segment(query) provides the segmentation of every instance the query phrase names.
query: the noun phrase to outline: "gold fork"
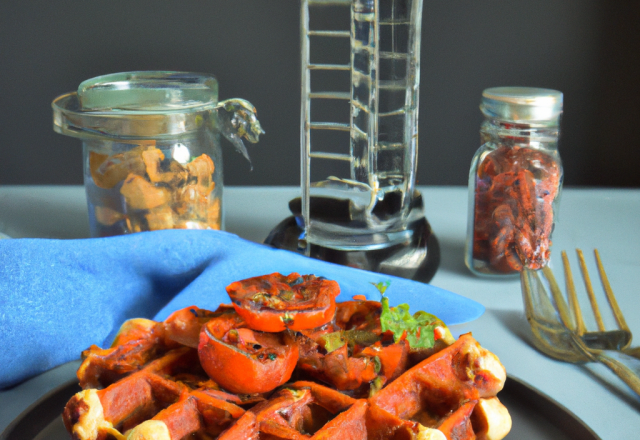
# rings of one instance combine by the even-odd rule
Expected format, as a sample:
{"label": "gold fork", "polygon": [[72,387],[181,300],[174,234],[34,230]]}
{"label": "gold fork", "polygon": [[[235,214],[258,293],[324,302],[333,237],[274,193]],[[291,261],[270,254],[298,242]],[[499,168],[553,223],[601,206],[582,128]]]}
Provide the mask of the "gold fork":
{"label": "gold fork", "polygon": [[[580,249],[576,249],[580,268],[585,287],[598,329],[598,331],[587,332],[583,319],[577,296],[570,265],[565,250],[561,253],[564,267],[566,287],[569,298],[569,305],[575,319],[575,331],[589,348],[593,349],[622,351],[628,354],[633,355],[629,348],[632,338],[632,334],[628,326],[611,287],[600,257],[598,250],[594,250],[595,257],[599,275],[607,300],[618,326],[618,330],[606,330],[587,268],[583,253]],[[553,276],[549,268],[545,268],[549,273]]]}
{"label": "gold fork", "polygon": [[[640,396],[640,364],[639,360],[623,354],[622,350],[626,349],[631,341],[631,333],[618,306],[609,284],[597,250],[596,255],[600,275],[608,300],[620,330],[606,331],[593,291],[582,252],[578,250],[581,269],[598,327],[598,332],[587,332],[582,317],[568,260],[565,251],[562,255],[570,307],[566,303],[550,268],[545,267],[542,271],[549,284],[550,298],[536,271],[524,270],[521,275],[523,296],[526,314],[534,336],[534,344],[547,355],[563,361],[578,363],[597,361],[607,366]],[[621,350],[619,353],[611,350]]]}

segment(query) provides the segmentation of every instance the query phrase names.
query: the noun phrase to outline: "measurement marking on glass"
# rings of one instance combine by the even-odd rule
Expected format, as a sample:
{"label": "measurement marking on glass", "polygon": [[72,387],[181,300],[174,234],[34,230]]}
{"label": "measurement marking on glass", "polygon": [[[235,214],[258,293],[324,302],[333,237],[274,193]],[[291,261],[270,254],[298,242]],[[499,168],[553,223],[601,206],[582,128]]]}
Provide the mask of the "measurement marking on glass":
{"label": "measurement marking on glass", "polygon": [[314,123],[309,123],[309,128],[312,129],[327,130],[350,131],[351,129],[350,125],[341,123],[321,122]]}
{"label": "measurement marking on glass", "polygon": [[385,51],[380,51],[379,54],[380,59],[386,59],[403,60],[407,60],[409,56],[409,55],[405,53],[401,53]]}
{"label": "measurement marking on glass", "polygon": [[352,0],[307,0],[304,2],[308,5],[314,5],[312,6],[319,5],[317,6],[326,5],[340,5],[349,6],[352,4]]}
{"label": "measurement marking on glass", "polygon": [[307,69],[312,70],[328,70],[347,71],[351,70],[351,66],[347,64],[307,64]]}
{"label": "measurement marking on glass", "polygon": [[329,37],[348,38],[350,37],[350,31],[330,31],[314,30],[310,30],[307,34],[307,35],[312,36]]}
{"label": "measurement marking on glass", "polygon": [[315,158],[335,160],[338,160],[350,162],[354,159],[350,155],[346,154],[335,153],[321,152],[310,152],[309,155],[310,157]]}
{"label": "measurement marking on glass", "polygon": [[337,99],[350,100],[351,96],[349,92],[332,92],[326,91],[328,92],[309,92],[309,99]]}
{"label": "measurement marking on glass", "polygon": [[378,147],[383,150],[390,150],[394,149],[403,148],[406,146],[404,143],[398,142],[394,143],[390,142],[378,142]]}

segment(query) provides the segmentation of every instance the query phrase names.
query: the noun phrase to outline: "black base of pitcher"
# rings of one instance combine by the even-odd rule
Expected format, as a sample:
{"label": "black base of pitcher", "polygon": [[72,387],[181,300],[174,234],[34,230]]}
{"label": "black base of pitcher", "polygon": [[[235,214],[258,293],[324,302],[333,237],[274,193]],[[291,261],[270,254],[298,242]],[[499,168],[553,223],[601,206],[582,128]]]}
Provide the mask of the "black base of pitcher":
{"label": "black base of pitcher", "polygon": [[[341,250],[310,244],[310,256],[317,259],[343,265],[405,278],[427,283],[432,279],[438,268],[440,261],[440,254],[439,243],[426,218],[422,217],[410,225],[413,232],[411,241],[373,250]],[[282,249],[303,253],[303,249],[299,249],[299,238],[303,231],[300,216],[293,215],[286,218],[273,229],[265,240],[266,244]],[[300,198],[290,201],[290,210],[295,214],[299,214]],[[414,202],[414,209],[422,209],[422,200],[419,194]]]}

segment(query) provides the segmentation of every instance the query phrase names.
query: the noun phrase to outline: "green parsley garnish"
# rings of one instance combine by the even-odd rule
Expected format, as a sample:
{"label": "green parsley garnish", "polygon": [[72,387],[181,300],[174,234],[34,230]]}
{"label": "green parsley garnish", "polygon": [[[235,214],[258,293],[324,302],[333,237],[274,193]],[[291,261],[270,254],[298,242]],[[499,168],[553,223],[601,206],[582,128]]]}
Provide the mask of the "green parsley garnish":
{"label": "green parsley garnish", "polygon": [[400,341],[404,336],[412,349],[421,348],[431,348],[435,345],[434,329],[437,327],[442,327],[446,329],[446,325],[439,319],[435,316],[423,311],[419,311],[412,315],[409,312],[409,304],[401,304],[396,307],[390,307],[388,298],[384,296],[381,300],[382,308],[380,320],[382,332],[389,331],[393,333],[395,342]]}
{"label": "green parsley garnish", "polygon": [[390,281],[382,281],[384,282],[372,283],[383,296],[384,294],[389,286],[390,286]]}

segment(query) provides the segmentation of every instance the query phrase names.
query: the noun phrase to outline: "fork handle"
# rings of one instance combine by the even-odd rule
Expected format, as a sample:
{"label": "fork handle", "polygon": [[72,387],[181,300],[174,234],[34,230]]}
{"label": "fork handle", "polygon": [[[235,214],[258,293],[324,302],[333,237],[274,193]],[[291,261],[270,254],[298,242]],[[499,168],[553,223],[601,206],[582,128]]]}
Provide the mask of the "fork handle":
{"label": "fork handle", "polygon": [[606,366],[611,370],[633,390],[637,394],[640,396],[640,360],[622,353],[616,352],[610,352],[615,353],[615,357],[602,351],[593,350],[592,353],[596,360]]}
{"label": "fork handle", "polygon": [[640,360],[640,347],[628,347],[630,348],[623,349],[623,353],[624,353],[629,356],[631,356]]}

